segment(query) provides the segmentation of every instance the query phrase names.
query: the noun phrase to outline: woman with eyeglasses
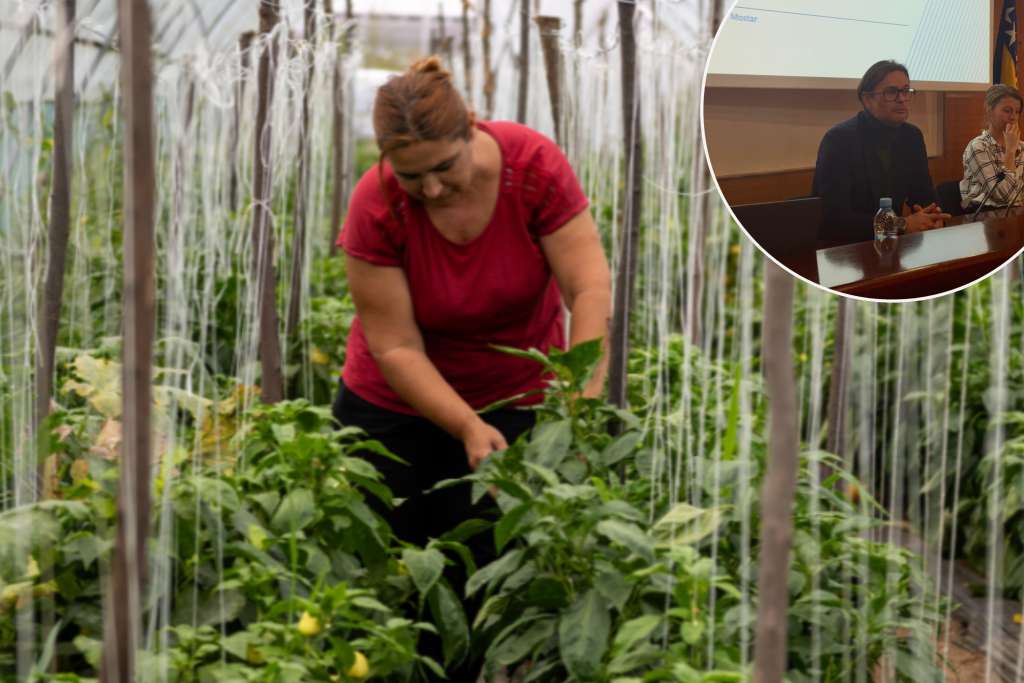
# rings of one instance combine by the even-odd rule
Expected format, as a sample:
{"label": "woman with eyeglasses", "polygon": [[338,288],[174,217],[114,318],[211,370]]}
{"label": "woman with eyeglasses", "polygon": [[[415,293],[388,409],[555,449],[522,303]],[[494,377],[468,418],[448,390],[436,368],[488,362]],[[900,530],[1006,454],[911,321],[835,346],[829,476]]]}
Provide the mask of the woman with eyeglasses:
{"label": "woman with eyeglasses", "polygon": [[857,95],[863,109],[853,117],[834,126],[827,132],[820,143],[813,183],[813,195],[823,198],[825,219],[819,239],[830,244],[866,241],[873,239],[872,222],[881,198],[888,197],[903,219],[904,232],[916,232],[942,226],[949,215],[941,212],[927,166],[927,153],[922,132],[908,121],[910,103],[914,95],[906,66],[887,59],[873,65],[866,71],[858,86]]}
{"label": "woman with eyeglasses", "polygon": [[1024,100],[1018,90],[1007,85],[997,84],[988,89],[985,96],[986,128],[967,145],[963,155],[964,177],[959,184],[964,209],[976,208],[984,201],[986,207],[1004,207],[1012,203],[1016,205],[1024,203],[1024,144],[1021,140],[1019,120]]}

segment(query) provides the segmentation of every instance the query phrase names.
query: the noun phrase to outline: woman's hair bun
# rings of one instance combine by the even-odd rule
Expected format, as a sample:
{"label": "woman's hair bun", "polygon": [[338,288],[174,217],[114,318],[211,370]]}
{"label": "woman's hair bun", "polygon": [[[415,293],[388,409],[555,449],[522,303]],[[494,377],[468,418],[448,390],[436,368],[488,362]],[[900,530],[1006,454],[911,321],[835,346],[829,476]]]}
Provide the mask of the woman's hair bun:
{"label": "woman's hair bun", "polygon": [[438,73],[444,77],[450,77],[450,73],[444,69],[442,61],[440,57],[436,55],[431,56],[421,59],[414,63],[409,68],[409,73],[416,74]]}

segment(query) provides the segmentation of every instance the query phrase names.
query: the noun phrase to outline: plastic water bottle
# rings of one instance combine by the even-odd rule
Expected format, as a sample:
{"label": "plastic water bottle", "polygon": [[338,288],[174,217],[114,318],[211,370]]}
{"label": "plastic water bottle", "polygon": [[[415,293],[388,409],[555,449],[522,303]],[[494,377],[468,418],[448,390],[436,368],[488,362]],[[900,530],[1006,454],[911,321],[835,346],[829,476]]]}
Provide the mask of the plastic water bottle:
{"label": "plastic water bottle", "polygon": [[879,199],[879,209],[874,218],[873,223],[874,236],[876,241],[881,241],[887,238],[896,236],[896,229],[895,222],[896,216],[892,208],[892,202],[891,198],[883,198]]}

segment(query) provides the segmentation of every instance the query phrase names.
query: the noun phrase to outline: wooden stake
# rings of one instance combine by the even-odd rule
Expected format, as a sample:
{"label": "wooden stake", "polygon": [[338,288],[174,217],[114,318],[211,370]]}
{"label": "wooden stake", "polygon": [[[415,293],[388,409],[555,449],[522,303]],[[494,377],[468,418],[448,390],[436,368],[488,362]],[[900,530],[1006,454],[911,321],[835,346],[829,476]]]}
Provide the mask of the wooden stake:
{"label": "wooden stake", "polygon": [[484,0],[483,13],[483,24],[481,33],[482,45],[482,54],[484,78],[483,91],[485,103],[485,119],[493,118],[494,108],[495,81],[493,67],[491,61],[491,37],[492,33],[491,12],[491,0]]}
{"label": "wooden stake", "polygon": [[555,140],[560,146],[564,146],[563,133],[562,129],[563,123],[561,112],[560,86],[562,65],[559,44],[561,28],[561,18],[556,16],[539,16],[534,18],[538,26],[541,42],[555,134]]}
{"label": "wooden stake", "polygon": [[[49,413],[49,406],[53,388],[55,351],[62,303],[67,246],[70,229],[74,94],[74,46],[71,37],[74,31],[76,0],[63,0],[57,3],[59,33],[54,43],[55,107],[53,169],[50,203],[48,253],[43,299],[40,306],[39,337],[35,382],[36,390],[35,430],[37,434],[42,422]],[[38,485],[43,482],[43,462],[38,463]]]}
{"label": "wooden stake", "polygon": [[299,151],[292,251],[289,303],[286,320],[285,348],[293,353],[298,337],[298,331],[302,294],[302,278],[305,254],[308,190],[309,178],[308,160],[310,143],[308,130],[310,115],[310,93],[315,72],[314,57],[316,42],[315,0],[304,0],[304,25],[308,47],[303,87],[303,98],[299,132]]}
{"label": "wooden stake", "polygon": [[520,0],[520,24],[519,85],[516,120],[520,123],[525,123],[528,98],[529,70],[529,0]]}
{"label": "wooden stake", "polygon": [[241,108],[244,100],[246,80],[250,65],[250,47],[255,34],[251,31],[247,31],[240,34],[239,41],[241,75],[235,89],[235,101],[233,111],[233,118],[234,124],[231,131],[229,144],[231,159],[229,181],[229,207],[232,212],[237,211],[238,188],[238,154]]}
{"label": "wooden stake", "polygon": [[[332,161],[333,183],[332,192],[331,213],[330,253],[333,257],[337,252],[337,240],[340,233],[344,199],[348,181],[346,166],[347,153],[344,132],[344,113],[347,102],[344,97],[342,67],[351,47],[353,29],[351,25],[353,13],[351,0],[346,0],[346,14],[349,24],[342,39],[341,57],[335,61],[333,76],[333,99],[334,107],[332,119],[333,156]],[[325,8],[330,22],[330,33],[333,39],[334,33],[333,9],[330,0],[324,0]]]}
{"label": "wooden stake", "polygon": [[761,493],[761,524],[758,590],[759,597],[754,648],[754,683],[779,683],[785,674],[787,645],[788,574],[793,527],[792,512],[799,460],[798,453],[797,396],[792,357],[792,315],[794,282],[792,277],[772,261],[765,259],[763,345],[762,352],[769,411],[768,461]]}
{"label": "wooden stake", "polygon": [[[70,231],[74,94],[74,31],[76,11],[76,0],[63,0],[56,4],[58,33],[54,37],[54,80],[55,84],[53,178],[51,192],[47,267],[42,301],[40,307],[35,382],[36,400],[33,429],[38,450],[33,488],[40,499],[52,497],[52,488],[49,484],[51,473],[47,471],[49,435],[42,432],[42,425],[49,413],[55,370],[55,352],[62,304],[67,247]],[[56,617],[52,601],[42,601],[40,605],[40,626],[43,638],[47,637],[54,626]],[[40,582],[52,581],[56,548],[47,543],[40,551],[40,559],[45,568]],[[33,639],[23,638],[18,647],[23,659],[26,650],[31,650]],[[56,673],[58,658],[56,652],[50,662],[49,672]]]}
{"label": "wooden stake", "polygon": [[462,7],[462,50],[464,77],[464,89],[466,98],[472,108],[474,99],[474,95],[472,69],[472,58],[470,40],[470,25],[469,16],[470,0],[463,0]]}
{"label": "wooden stake", "polygon": [[123,434],[118,503],[117,535],[106,601],[103,656],[99,678],[105,683],[129,683],[135,680],[135,654],[140,646],[144,589],[146,581],[146,547],[149,534],[151,447],[150,420],[152,396],[152,344],[154,332],[154,232],[156,189],[151,17],[148,3],[135,0],[118,0],[118,21],[121,39],[121,77],[125,120],[124,143],[124,343],[122,376],[123,398]]}
{"label": "wooden stake", "polygon": [[576,47],[580,47],[583,41],[582,34],[583,28],[582,9],[584,0],[574,0],[574,4],[573,15],[574,19],[573,28],[573,39]]}
{"label": "wooden stake", "polygon": [[452,36],[445,36],[438,41],[435,53],[440,55],[445,66],[450,68],[454,61],[453,38]]}
{"label": "wooden stake", "polygon": [[[259,354],[262,372],[261,397],[264,403],[273,404],[284,398],[281,354],[275,293],[276,275],[274,256],[273,233],[269,208],[272,173],[273,169],[265,156],[269,154],[272,133],[269,117],[270,103],[273,98],[273,74],[276,69],[277,38],[267,41],[260,57],[258,76],[258,97],[255,138],[254,171],[254,204],[252,230],[253,262],[252,271],[259,311]],[[279,0],[262,0],[259,9],[261,35],[266,39],[273,31],[279,20]]]}
{"label": "wooden stake", "polygon": [[641,211],[643,162],[642,141],[639,125],[640,117],[640,104],[635,95],[636,61],[636,47],[633,23],[635,2],[618,2],[621,37],[622,92],[626,168],[623,209],[623,229],[620,244],[620,264],[616,279],[614,310],[610,333],[609,354],[609,399],[617,407],[626,407],[627,370],[629,351],[629,330],[639,238],[639,220]]}

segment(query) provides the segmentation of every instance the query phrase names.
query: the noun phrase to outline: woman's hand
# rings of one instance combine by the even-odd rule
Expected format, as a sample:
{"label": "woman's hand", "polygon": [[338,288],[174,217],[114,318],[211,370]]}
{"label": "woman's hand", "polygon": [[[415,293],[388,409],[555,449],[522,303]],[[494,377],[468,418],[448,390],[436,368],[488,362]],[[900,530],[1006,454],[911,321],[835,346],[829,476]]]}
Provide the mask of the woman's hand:
{"label": "woman's hand", "polygon": [[482,461],[495,451],[507,448],[508,444],[501,432],[478,417],[467,426],[463,433],[462,439],[471,471],[476,471]]}
{"label": "woman's hand", "polygon": [[1020,141],[1020,129],[1018,123],[1015,121],[1010,121],[1006,126],[1003,132],[1005,148],[1009,151],[1015,151]]}

